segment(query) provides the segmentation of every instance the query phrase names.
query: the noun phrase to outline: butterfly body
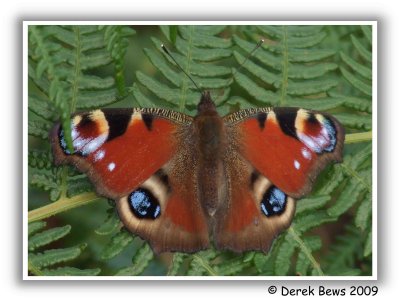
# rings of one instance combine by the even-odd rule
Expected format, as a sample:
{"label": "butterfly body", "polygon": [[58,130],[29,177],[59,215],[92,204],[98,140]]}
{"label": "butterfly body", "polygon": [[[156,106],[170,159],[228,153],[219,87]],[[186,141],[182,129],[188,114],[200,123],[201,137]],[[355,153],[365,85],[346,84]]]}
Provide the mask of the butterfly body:
{"label": "butterfly body", "polygon": [[210,97],[209,93],[204,93],[198,107],[198,114],[194,119],[193,123],[194,131],[193,136],[196,142],[195,149],[198,149],[198,154],[197,161],[198,167],[197,176],[199,200],[208,216],[212,217],[215,213],[226,194],[226,189],[225,180],[226,176],[223,161],[224,156],[227,149],[227,141],[225,124],[217,112],[215,106]]}
{"label": "butterfly body", "polygon": [[194,117],[165,109],[107,109],[77,114],[71,119],[73,153],[67,149],[63,130],[57,124],[51,135],[55,163],[72,163],[80,170],[87,173],[98,193],[115,200],[118,213],[125,227],[149,242],[155,252],[175,251],[192,252],[207,248],[213,243],[219,249],[228,249],[239,252],[250,250],[268,251],[274,238],[289,226],[295,211],[295,200],[309,192],[317,175],[330,161],[341,161],[344,136],[344,130],[335,118],[327,114],[295,108],[265,108],[242,110],[223,117],[219,115],[209,93],[204,91],[198,106],[198,114]]}

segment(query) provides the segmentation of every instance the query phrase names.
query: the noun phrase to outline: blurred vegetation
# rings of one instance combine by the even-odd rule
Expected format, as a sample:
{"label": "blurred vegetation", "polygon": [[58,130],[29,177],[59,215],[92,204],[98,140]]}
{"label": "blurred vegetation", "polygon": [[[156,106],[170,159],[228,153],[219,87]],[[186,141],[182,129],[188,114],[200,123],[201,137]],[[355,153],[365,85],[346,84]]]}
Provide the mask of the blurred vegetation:
{"label": "blurred vegetation", "polygon": [[[29,26],[29,85],[28,124],[29,140],[28,159],[29,195],[28,199],[29,217],[29,275],[303,275],[371,275],[372,271],[372,104],[372,26],[90,26],[53,26]],[[147,244],[122,228],[111,202],[94,194],[93,187],[86,177],[69,166],[53,167],[48,133],[55,121],[68,125],[71,112],[102,107],[164,107],[194,115],[199,93],[190,81],[161,50],[160,44],[165,43],[175,58],[202,88],[210,90],[221,114],[252,106],[297,106],[331,112],[344,124],[347,133],[344,162],[327,168],[318,179],[313,193],[306,199],[300,200],[292,226],[276,239],[269,253],[249,252],[238,254],[211,249],[193,254],[166,254],[155,256]],[[239,68],[241,64],[262,37],[264,44]]]}

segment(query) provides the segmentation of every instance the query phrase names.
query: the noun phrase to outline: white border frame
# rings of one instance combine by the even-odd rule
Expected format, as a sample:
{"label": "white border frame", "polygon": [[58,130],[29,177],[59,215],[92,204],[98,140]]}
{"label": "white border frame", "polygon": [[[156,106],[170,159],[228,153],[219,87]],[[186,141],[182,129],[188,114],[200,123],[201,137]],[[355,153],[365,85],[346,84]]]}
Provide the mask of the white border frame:
{"label": "white border frame", "polygon": [[[378,123],[377,118],[378,114],[377,101],[378,92],[377,87],[377,21],[23,21],[23,123],[23,237],[23,263],[22,268],[23,280],[273,280],[277,281],[294,280],[317,280],[321,281],[328,280],[377,280],[378,271],[377,262],[378,258],[377,241],[378,230],[377,225],[378,210],[377,201],[378,194],[377,179],[377,159]],[[373,148],[372,159],[373,165],[372,170],[373,174],[372,183],[372,223],[373,234],[372,243],[372,276],[28,276],[28,244],[27,246],[28,215],[28,114],[28,25],[59,25],[61,24],[66,25],[172,25],[219,25],[223,24],[230,25],[342,25],[371,25],[373,42],[372,47],[373,60],[372,64],[373,86],[373,105],[372,120]]]}

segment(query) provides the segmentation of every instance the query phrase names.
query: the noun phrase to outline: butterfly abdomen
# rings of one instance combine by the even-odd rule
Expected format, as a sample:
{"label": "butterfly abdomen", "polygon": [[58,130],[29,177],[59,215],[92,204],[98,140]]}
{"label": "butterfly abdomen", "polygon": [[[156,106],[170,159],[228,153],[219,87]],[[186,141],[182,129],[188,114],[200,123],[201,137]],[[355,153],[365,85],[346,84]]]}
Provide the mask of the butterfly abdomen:
{"label": "butterfly abdomen", "polygon": [[[226,130],[223,120],[218,114],[213,104],[210,99],[206,99],[203,103],[202,107],[199,106],[199,112],[194,121],[194,130],[197,142],[199,164],[197,177],[198,183],[199,198],[205,212],[210,216],[214,215],[226,193],[224,189],[225,178],[223,165],[221,160],[226,147]],[[207,103],[209,100],[211,103]]]}

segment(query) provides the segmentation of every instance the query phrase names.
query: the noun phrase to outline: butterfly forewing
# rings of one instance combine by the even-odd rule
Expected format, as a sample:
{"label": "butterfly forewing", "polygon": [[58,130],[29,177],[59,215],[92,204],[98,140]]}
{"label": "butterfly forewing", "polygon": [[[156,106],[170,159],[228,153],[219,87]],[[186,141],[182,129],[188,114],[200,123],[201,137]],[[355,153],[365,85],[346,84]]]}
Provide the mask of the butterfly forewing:
{"label": "butterfly forewing", "polygon": [[288,195],[295,198],[299,198],[310,192],[313,183],[318,173],[331,161],[341,162],[344,137],[344,130],[337,120],[332,115],[296,108],[264,108],[262,109],[244,110],[224,117],[232,136],[235,136],[240,145],[239,151],[252,166]]}
{"label": "butterfly forewing", "polygon": [[173,157],[177,150],[176,133],[179,128],[191,122],[189,117],[178,119],[166,118],[168,111],[164,110],[140,109],[104,109],[75,115],[71,121],[71,129],[74,149],[72,153],[67,149],[62,130],[59,125],[55,126],[52,133],[52,139],[53,151],[56,163],[72,163],[80,170],[87,173],[89,177],[96,186],[97,191],[101,194],[114,199],[125,196],[134,188],[147,179]]}

